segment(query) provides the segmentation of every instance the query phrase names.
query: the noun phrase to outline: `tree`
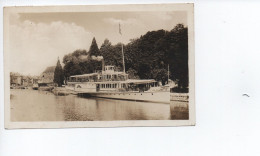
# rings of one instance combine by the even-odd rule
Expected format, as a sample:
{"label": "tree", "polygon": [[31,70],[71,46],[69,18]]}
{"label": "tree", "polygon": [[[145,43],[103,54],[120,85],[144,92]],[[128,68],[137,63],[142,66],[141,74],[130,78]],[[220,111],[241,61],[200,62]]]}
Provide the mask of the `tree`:
{"label": "tree", "polygon": [[88,53],[89,57],[94,56],[100,56],[101,54],[96,42],[95,37],[94,37],[92,41],[92,44],[91,45]]}
{"label": "tree", "polygon": [[64,76],[62,67],[60,63],[60,60],[58,59],[54,74],[54,83],[56,83],[60,88],[62,85],[64,80]]}
{"label": "tree", "polygon": [[170,40],[169,55],[169,62],[172,75],[170,75],[170,78],[177,80],[179,80],[178,84],[178,88],[180,89],[184,89],[188,87],[189,86],[189,82],[188,63],[188,30],[183,24],[179,24],[174,27],[169,34],[170,35],[169,40]]}
{"label": "tree", "polygon": [[101,46],[100,50],[101,54],[103,57],[106,65],[111,65],[115,66],[116,69],[120,69],[122,72],[123,68],[122,53],[122,48],[121,50],[122,46],[121,43],[119,43],[115,45],[111,45],[111,42],[107,39],[105,39],[103,44]]}
{"label": "tree", "polygon": [[168,80],[168,74],[167,76],[168,72],[166,69],[153,69],[152,72],[153,78],[158,81],[161,81],[164,86],[167,80],[168,82],[167,78]]}
{"label": "tree", "polygon": [[90,72],[89,71],[87,65],[88,67],[88,57],[87,52],[88,51],[79,49],[77,50],[76,50],[72,53],[68,54],[63,57],[64,69],[64,74],[67,80],[68,76],[75,75],[86,73]]}
{"label": "tree", "polygon": [[128,74],[129,79],[140,79],[138,75],[137,76],[137,71],[131,68],[129,68],[126,73]]}
{"label": "tree", "polygon": [[105,39],[103,44],[101,46],[100,51],[102,56],[103,56],[105,63],[106,64],[110,64],[114,61],[113,54],[113,48],[112,50],[113,46],[112,47],[111,42],[107,39]]}

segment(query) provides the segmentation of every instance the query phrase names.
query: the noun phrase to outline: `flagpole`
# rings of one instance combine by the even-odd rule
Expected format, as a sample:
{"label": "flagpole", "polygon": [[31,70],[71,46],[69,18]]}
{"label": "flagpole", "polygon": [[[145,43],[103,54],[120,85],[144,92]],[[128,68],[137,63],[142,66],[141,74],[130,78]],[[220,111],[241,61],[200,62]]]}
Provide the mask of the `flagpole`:
{"label": "flagpole", "polygon": [[121,26],[119,22],[119,33],[121,36],[121,40],[122,52],[123,66],[123,72],[125,75],[125,65],[124,58],[123,45],[122,39]]}
{"label": "flagpole", "polygon": [[123,71],[125,75],[125,66],[124,57],[123,46],[123,42],[122,44],[122,51],[123,63]]}

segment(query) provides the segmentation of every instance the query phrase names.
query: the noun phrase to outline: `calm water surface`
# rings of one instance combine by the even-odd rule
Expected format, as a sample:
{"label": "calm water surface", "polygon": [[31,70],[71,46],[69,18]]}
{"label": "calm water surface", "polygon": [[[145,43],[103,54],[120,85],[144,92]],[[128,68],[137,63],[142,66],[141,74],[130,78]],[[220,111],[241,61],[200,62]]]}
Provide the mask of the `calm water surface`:
{"label": "calm water surface", "polygon": [[167,104],[142,102],[127,101],[121,100],[114,100],[99,98],[87,98],[79,97],[75,95],[61,96],[56,96],[50,92],[33,90],[27,89],[23,90],[17,89],[11,89],[11,121],[93,121],[97,120],[101,121],[122,120],[159,120],[182,119],[188,119],[188,102],[171,102],[171,104]]}

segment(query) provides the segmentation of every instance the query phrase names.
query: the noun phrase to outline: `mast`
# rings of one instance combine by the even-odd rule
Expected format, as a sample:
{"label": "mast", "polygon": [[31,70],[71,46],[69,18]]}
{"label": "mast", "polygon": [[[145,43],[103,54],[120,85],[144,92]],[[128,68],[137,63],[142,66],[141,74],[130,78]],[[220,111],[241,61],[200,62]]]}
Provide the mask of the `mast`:
{"label": "mast", "polygon": [[123,46],[123,42],[122,44],[122,53],[123,65],[123,71],[125,75],[125,66],[124,57]]}
{"label": "mast", "polygon": [[122,53],[122,59],[123,63],[122,61],[123,65],[123,72],[125,75],[125,66],[124,57],[123,46],[122,37],[121,26],[119,22],[119,34],[121,35],[121,39]]}

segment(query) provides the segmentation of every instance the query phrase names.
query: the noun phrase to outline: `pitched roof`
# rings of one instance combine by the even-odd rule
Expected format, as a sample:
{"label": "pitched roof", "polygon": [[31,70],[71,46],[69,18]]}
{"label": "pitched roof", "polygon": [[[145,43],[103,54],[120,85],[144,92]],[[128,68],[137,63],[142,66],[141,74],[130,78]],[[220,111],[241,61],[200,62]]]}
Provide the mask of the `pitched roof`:
{"label": "pitched roof", "polygon": [[16,72],[15,74],[14,72],[10,72],[10,76],[20,76],[22,75]]}
{"label": "pitched roof", "polygon": [[54,73],[56,66],[49,66],[51,67],[47,67],[43,73],[47,73],[52,72]]}

